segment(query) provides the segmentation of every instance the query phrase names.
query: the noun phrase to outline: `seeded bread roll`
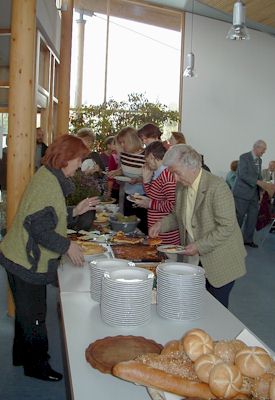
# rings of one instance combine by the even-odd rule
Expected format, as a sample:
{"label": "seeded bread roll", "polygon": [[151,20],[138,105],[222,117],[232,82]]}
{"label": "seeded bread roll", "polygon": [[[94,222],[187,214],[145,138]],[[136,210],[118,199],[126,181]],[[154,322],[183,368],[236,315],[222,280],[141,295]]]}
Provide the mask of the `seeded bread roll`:
{"label": "seeded bread roll", "polygon": [[272,360],[269,355],[265,350],[261,348],[256,346],[257,347],[247,347],[239,351],[236,355],[235,359],[235,363],[243,375],[250,377],[255,378],[264,374],[270,368]]}
{"label": "seeded bread roll", "polygon": [[195,361],[194,368],[196,373],[198,377],[202,382],[209,383],[209,379],[210,373],[213,367],[218,364],[223,362],[219,357],[211,353],[209,354],[205,354],[201,356]]}
{"label": "seeded bread roll", "polygon": [[258,400],[268,400],[269,398],[270,389],[271,381],[273,380],[274,376],[274,375],[268,373],[264,373],[263,375],[254,379],[252,384],[251,387],[251,393],[253,397],[254,398]]}
{"label": "seeded bread roll", "polygon": [[275,362],[273,361],[272,360],[270,367],[267,372],[272,374],[275,375]]}
{"label": "seeded bread roll", "polygon": [[242,386],[240,390],[241,393],[243,394],[250,395],[251,391],[251,387],[254,381],[254,378],[250,378],[246,376],[243,376],[243,381]]}
{"label": "seeded bread roll", "polygon": [[204,331],[200,329],[194,329],[192,330],[187,332],[183,338],[181,339],[185,351],[188,355],[192,361],[196,361],[197,358],[204,354],[212,353],[213,351],[213,341],[209,335]]}
{"label": "seeded bread roll", "polygon": [[235,365],[223,363],[220,363],[213,367],[210,373],[209,381],[209,385],[210,389],[217,397],[227,399],[234,397],[239,393],[242,386],[242,380],[243,382],[242,376],[239,370]]}
{"label": "seeded bread roll", "polygon": [[273,377],[272,381],[271,381],[269,393],[270,400],[275,400],[275,377]]}
{"label": "seeded bread roll", "polygon": [[240,340],[221,340],[223,341],[214,342],[214,354],[218,356],[220,358],[225,362],[229,363],[234,364],[235,358],[236,353],[246,347],[245,343]]}

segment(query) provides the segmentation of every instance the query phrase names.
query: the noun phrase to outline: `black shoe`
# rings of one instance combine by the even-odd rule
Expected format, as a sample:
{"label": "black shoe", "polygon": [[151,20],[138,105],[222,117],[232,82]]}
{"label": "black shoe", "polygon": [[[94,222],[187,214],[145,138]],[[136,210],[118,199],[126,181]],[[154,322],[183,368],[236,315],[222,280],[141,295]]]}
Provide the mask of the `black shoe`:
{"label": "black shoe", "polygon": [[27,376],[42,380],[49,381],[60,381],[63,377],[63,375],[53,370],[49,364],[46,364],[45,367],[36,369],[32,367],[24,367],[24,374]]}
{"label": "black shoe", "polygon": [[258,245],[253,242],[245,242],[244,245],[254,248],[258,248]]}

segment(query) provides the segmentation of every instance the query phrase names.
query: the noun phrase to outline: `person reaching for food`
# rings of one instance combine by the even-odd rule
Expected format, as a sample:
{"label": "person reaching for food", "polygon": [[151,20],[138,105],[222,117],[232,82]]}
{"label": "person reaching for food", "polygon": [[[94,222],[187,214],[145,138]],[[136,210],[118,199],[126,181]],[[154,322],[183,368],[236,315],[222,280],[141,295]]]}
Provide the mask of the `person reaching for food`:
{"label": "person reaching for food", "polygon": [[80,166],[84,157],[90,152],[81,139],[70,135],[62,135],[49,146],[42,160],[43,165],[33,176],[24,193],[12,225],[0,245],[0,263],[6,270],[15,305],[15,327],[12,358],[14,366],[23,366],[25,375],[35,378],[48,381],[59,381],[63,376],[51,368],[49,363],[48,342],[46,323],[46,285],[55,281],[56,273],[62,255],[67,254],[73,264],[79,266],[83,265],[84,260],[82,247],[67,238],[67,224],[79,215],[93,209],[99,202],[97,197],[84,199],[76,207],[66,207],[66,196],[72,192],[74,188],[71,178]]}
{"label": "person reaching for food", "polygon": [[[148,228],[171,212],[175,204],[176,181],[173,175],[166,166],[161,163],[166,152],[166,149],[161,141],[154,141],[145,148],[145,164],[143,167],[143,184],[146,196],[136,195],[135,198],[135,204],[148,210]],[[179,230],[175,229],[167,233],[159,233],[163,244],[171,244],[176,245],[180,244]]]}

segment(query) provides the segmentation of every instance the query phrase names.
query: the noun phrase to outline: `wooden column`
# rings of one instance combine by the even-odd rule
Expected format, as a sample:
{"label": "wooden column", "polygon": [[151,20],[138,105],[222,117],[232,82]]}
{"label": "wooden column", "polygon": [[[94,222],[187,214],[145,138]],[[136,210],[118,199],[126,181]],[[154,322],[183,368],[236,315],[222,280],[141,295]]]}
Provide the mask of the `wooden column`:
{"label": "wooden column", "polygon": [[[7,167],[7,228],[9,229],[15,214],[22,195],[30,179],[33,172],[31,167],[33,163],[32,159],[34,146],[35,122],[34,114],[35,106],[35,49],[36,27],[36,0],[12,0],[12,7],[11,35],[10,58],[10,78],[9,101],[8,148]],[[8,306],[8,312],[11,316],[14,312],[11,294],[9,293]]]}
{"label": "wooden column", "polygon": [[57,136],[68,133],[69,120],[70,100],[70,80],[71,58],[72,32],[73,10],[73,6],[74,0],[67,0],[66,5],[66,10],[62,10],[61,29],[61,35],[60,58],[59,80],[58,99],[57,131]]}
{"label": "wooden column", "polygon": [[83,13],[80,14],[80,19],[76,21],[77,23],[77,68],[76,79],[75,100],[75,107],[77,108],[81,107],[82,103],[82,98],[83,76],[83,70],[84,50],[85,28],[86,21],[83,18]]}

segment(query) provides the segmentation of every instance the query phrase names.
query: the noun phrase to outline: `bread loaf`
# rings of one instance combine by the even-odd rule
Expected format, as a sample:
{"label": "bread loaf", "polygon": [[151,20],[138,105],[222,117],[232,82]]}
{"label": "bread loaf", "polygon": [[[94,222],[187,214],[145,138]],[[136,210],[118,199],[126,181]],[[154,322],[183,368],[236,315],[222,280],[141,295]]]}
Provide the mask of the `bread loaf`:
{"label": "bread loaf", "polygon": [[218,356],[220,358],[225,362],[229,363],[234,364],[235,358],[236,353],[242,349],[246,347],[245,343],[240,340],[231,340],[225,341],[227,340],[221,340],[223,341],[214,342],[214,354]]}
{"label": "bread loaf", "polygon": [[238,352],[235,357],[235,363],[238,367],[242,374],[250,377],[255,378],[262,375],[270,368],[272,360],[267,352],[263,349],[259,347],[246,347]]}
{"label": "bread loaf", "polygon": [[213,341],[209,335],[204,331],[200,329],[194,329],[192,330],[187,332],[183,338],[182,337],[182,341],[184,349],[192,361],[196,361],[197,358],[204,354],[212,353],[213,351]]}
{"label": "bread loaf", "polygon": [[251,386],[251,393],[253,397],[254,398],[260,400],[268,400],[269,398],[271,381],[273,380],[274,376],[274,375],[267,373],[265,373],[259,377],[255,378]]}
{"label": "bread loaf", "polygon": [[239,370],[235,365],[223,363],[220,363],[213,367],[210,373],[209,381],[209,385],[210,389],[217,397],[222,398],[228,399],[233,397],[237,395],[240,391],[242,384],[242,378],[241,374]]}
{"label": "bread loaf", "polygon": [[198,377],[202,382],[209,383],[209,379],[210,373],[213,367],[219,363],[223,362],[220,358],[215,355],[211,353],[209,354],[205,354],[201,356],[195,361],[194,368],[196,373]]}
{"label": "bread loaf", "polygon": [[193,363],[187,355],[186,353],[177,351],[178,352],[174,352],[167,354],[157,354],[151,353],[138,356],[135,360],[147,365],[153,368],[159,369],[171,374],[178,375],[185,378],[195,381],[199,381],[197,374],[195,372]]}
{"label": "bread loaf", "polygon": [[158,389],[176,394],[185,397],[198,397],[202,399],[210,399],[215,397],[211,392],[208,385],[204,383],[196,382],[163,371],[149,366],[134,360],[123,362],[116,364],[113,368],[113,375],[134,383]]}

